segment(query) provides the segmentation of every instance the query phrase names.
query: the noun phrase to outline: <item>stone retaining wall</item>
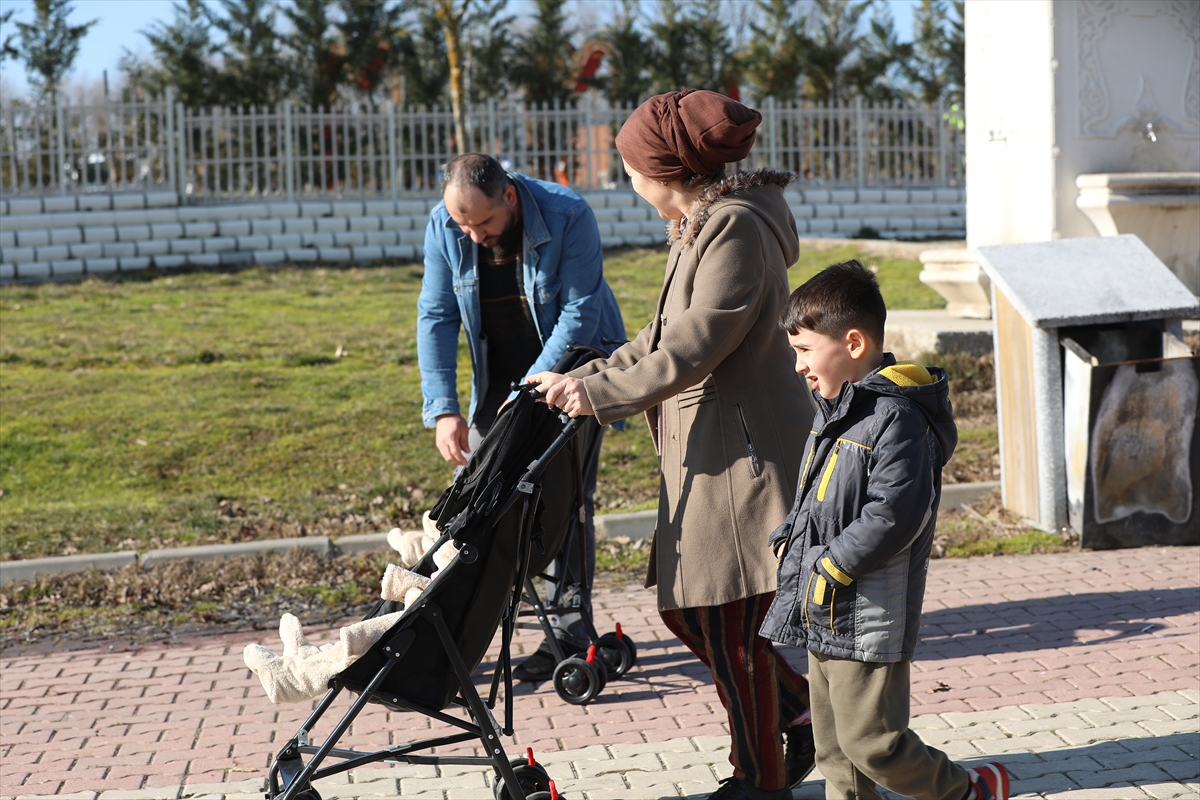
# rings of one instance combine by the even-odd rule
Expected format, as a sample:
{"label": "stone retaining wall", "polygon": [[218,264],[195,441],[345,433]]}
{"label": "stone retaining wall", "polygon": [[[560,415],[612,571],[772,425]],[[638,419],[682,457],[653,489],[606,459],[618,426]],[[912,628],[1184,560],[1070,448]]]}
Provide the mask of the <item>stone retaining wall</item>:
{"label": "stone retaining wall", "polygon": [[[0,199],[0,283],[65,279],[157,268],[212,267],[291,262],[361,263],[420,260],[428,214],[438,197],[408,199],[239,203],[216,205],[181,205],[174,193],[122,193]],[[965,235],[965,203],[962,189],[850,189],[792,191],[787,196],[801,236],[849,237],[867,227],[885,236],[960,238]],[[662,243],[664,225],[650,206],[631,192],[601,192],[584,194],[596,214],[604,248]]]}

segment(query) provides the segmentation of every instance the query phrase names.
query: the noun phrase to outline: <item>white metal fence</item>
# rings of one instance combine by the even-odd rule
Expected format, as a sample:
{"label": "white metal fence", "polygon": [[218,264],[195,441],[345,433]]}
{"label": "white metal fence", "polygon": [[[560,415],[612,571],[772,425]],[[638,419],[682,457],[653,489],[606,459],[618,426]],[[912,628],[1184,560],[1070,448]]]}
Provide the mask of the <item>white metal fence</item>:
{"label": "white metal fence", "polygon": [[[185,202],[324,197],[390,197],[435,192],[441,167],[455,153],[453,116],[448,108],[343,107],[327,110],[302,109],[287,102],[274,109],[238,108],[187,109],[173,102],[169,91],[163,99],[87,105],[34,106],[11,104],[0,107],[0,196],[134,190],[177,191]],[[880,106],[858,102],[837,107],[819,104],[777,104],[769,99],[760,108],[764,117],[754,149],[741,168],[770,167],[797,173],[801,187],[961,186],[965,182],[961,112],[950,115],[941,107]],[[508,161],[516,171],[586,190],[612,189],[628,185],[613,138],[633,108],[613,107],[590,98],[569,107],[542,108],[492,102],[470,109],[467,119],[468,151],[488,152]]]}

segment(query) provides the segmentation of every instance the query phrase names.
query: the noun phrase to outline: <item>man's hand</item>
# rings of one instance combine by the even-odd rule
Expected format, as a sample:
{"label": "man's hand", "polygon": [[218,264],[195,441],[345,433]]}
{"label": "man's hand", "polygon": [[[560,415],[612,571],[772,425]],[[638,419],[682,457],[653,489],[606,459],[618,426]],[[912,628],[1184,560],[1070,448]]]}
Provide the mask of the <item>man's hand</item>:
{"label": "man's hand", "polygon": [[584,388],[582,380],[551,372],[542,372],[529,377],[528,382],[538,384],[540,391],[544,393],[544,402],[553,407],[559,408],[572,418],[584,415],[593,415],[594,411]]}
{"label": "man's hand", "polygon": [[445,460],[457,466],[464,466],[467,462],[466,454],[470,453],[469,444],[469,427],[465,419],[460,415],[455,413],[442,415],[436,418],[435,441],[439,451]]}

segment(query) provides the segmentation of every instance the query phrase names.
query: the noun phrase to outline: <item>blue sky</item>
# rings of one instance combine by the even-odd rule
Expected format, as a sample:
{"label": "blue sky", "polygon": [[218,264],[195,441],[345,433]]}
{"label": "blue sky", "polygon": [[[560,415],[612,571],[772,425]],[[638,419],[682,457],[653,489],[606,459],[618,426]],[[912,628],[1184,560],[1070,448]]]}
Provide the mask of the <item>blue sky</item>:
{"label": "blue sky", "polygon": [[[77,24],[93,19],[99,20],[82,41],[78,58],[68,80],[80,82],[98,81],[102,78],[104,70],[108,70],[110,82],[115,86],[118,78],[117,64],[125,47],[135,52],[146,52],[145,38],[138,33],[158,20],[167,21],[173,17],[172,0],[75,0],[71,22]],[[901,39],[911,39],[912,10],[919,0],[886,0],[891,7]],[[0,69],[6,83],[23,94],[28,86],[23,65],[6,59]],[[29,21],[32,16],[32,0],[0,0],[0,10],[17,9],[14,20]],[[596,2],[602,16],[607,8],[596,0],[575,0],[576,4]],[[511,0],[510,7],[519,12],[525,3],[521,0]],[[8,36],[7,26],[0,36]]]}

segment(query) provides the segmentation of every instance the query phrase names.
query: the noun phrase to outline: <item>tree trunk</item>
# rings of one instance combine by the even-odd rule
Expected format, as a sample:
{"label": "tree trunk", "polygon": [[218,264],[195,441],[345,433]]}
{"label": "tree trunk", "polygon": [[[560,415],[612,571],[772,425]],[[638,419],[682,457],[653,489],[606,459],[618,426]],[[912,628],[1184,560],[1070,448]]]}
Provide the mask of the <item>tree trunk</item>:
{"label": "tree trunk", "polygon": [[455,131],[455,154],[465,153],[468,145],[463,105],[465,96],[462,63],[461,24],[471,0],[461,0],[461,6],[456,7],[456,0],[437,0],[436,16],[441,22],[446,44],[449,68],[449,84]]}

